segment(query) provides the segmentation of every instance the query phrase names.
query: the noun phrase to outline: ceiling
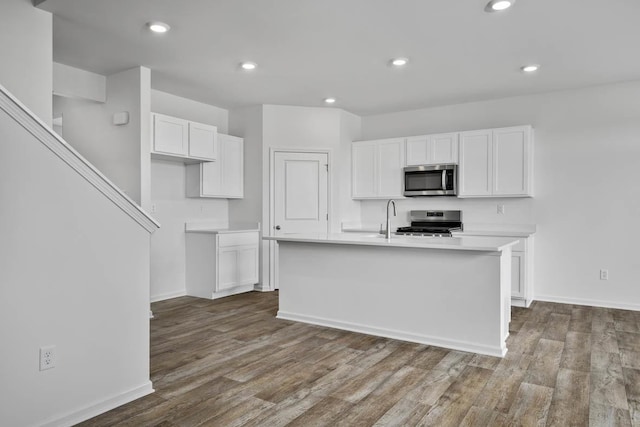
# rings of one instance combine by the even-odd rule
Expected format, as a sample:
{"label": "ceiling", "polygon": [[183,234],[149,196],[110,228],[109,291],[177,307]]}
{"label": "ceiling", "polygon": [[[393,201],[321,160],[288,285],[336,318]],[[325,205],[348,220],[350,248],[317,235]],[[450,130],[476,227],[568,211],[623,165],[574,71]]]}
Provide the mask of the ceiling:
{"label": "ceiling", "polygon": [[[375,114],[544,92],[640,79],[640,0],[518,0],[510,10],[488,14],[483,10],[488,0],[96,0],[46,0],[37,6],[54,14],[54,61],[106,75],[139,65],[151,68],[153,88],[229,109],[256,104],[323,106],[323,99],[332,96],[339,100],[334,106],[362,116]],[[168,23],[172,31],[163,35],[151,34],[144,24],[156,20]],[[398,55],[411,60],[404,69],[393,69],[387,62]],[[526,75],[518,69],[529,62],[543,65],[535,75]],[[240,61],[254,61],[259,67],[250,73],[239,69]]]}

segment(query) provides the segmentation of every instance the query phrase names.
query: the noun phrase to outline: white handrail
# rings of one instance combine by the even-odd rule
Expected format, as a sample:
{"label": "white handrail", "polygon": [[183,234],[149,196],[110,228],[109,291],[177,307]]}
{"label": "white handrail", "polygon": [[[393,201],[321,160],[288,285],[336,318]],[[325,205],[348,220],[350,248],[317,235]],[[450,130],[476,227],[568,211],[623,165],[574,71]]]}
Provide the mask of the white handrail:
{"label": "white handrail", "polygon": [[151,234],[161,225],[155,220],[80,154],[7,90],[4,86],[0,85],[0,108],[60,158],[122,210]]}

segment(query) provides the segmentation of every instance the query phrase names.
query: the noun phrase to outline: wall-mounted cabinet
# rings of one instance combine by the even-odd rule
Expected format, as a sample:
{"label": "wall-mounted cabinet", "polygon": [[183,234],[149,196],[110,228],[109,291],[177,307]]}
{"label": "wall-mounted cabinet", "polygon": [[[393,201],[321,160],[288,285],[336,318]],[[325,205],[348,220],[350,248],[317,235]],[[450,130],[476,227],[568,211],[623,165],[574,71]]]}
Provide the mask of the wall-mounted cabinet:
{"label": "wall-mounted cabinet", "polygon": [[258,283],[259,273],[259,231],[255,230],[227,232],[191,232],[186,234],[186,287],[187,295],[212,299],[253,290],[254,285]]}
{"label": "wall-mounted cabinet", "polygon": [[383,199],[403,197],[403,176],[405,141],[404,137],[371,141],[361,141],[352,143],[352,199]]}
{"label": "wall-mounted cabinet", "polygon": [[530,126],[513,127],[464,132],[460,132],[459,163],[459,197],[525,197],[533,195],[533,155],[532,130]]}
{"label": "wall-mounted cabinet", "polygon": [[425,135],[406,138],[406,166],[414,166],[436,164],[458,163],[458,133],[445,133],[447,134]]}
{"label": "wall-mounted cabinet", "polygon": [[218,152],[217,133],[217,127],[185,120],[152,112],[151,147],[151,153],[154,158],[181,161],[187,163],[195,162],[212,161],[216,160]]}
{"label": "wall-mounted cabinet", "polygon": [[186,178],[186,197],[221,198],[243,198],[244,182],[243,178],[244,164],[243,149],[244,143],[242,138],[219,133],[218,138],[218,161],[187,165]]}

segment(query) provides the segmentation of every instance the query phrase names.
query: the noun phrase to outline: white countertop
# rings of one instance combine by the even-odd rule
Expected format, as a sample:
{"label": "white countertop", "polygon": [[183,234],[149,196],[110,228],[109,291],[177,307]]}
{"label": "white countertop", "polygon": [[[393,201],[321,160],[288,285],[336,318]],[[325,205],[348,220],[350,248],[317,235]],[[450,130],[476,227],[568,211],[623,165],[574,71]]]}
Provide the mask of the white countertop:
{"label": "white countertop", "polygon": [[532,224],[491,224],[469,223],[464,223],[463,228],[465,229],[460,232],[453,232],[453,236],[485,236],[508,237],[528,237],[536,233],[536,225]]}
{"label": "white countertop", "polygon": [[388,241],[384,236],[376,234],[344,233],[332,234],[304,233],[306,234],[284,234],[277,236],[264,236],[263,239],[268,240],[329,244],[361,245],[372,246],[416,248],[477,251],[501,251],[518,243],[518,238],[500,237],[481,237],[477,236],[469,237],[432,237],[410,236],[394,236]]}
{"label": "white countertop", "polygon": [[235,233],[256,231],[260,231],[259,224],[223,224],[208,222],[195,222],[193,223],[185,223],[185,233],[198,233],[221,234]]}

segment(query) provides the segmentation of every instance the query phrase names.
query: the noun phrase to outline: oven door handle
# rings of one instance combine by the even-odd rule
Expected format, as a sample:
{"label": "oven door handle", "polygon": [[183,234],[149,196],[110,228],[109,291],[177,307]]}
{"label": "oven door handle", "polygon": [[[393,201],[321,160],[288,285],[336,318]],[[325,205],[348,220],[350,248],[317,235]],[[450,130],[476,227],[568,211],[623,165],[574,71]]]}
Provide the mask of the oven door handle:
{"label": "oven door handle", "polygon": [[447,186],[446,183],[446,170],[442,170],[441,185],[443,191],[446,191]]}

